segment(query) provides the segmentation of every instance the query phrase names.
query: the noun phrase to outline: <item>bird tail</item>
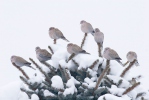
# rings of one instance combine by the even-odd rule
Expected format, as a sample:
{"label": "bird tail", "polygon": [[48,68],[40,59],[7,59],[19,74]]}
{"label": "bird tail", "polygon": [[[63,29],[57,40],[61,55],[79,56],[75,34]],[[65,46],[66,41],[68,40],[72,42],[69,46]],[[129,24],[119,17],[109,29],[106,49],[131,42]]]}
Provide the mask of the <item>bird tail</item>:
{"label": "bird tail", "polygon": [[68,40],[63,36],[60,38],[68,42],[70,41]]}
{"label": "bird tail", "polygon": [[94,36],[95,31],[94,30],[90,33]]}
{"label": "bird tail", "polygon": [[91,53],[89,53],[84,50],[83,50],[79,53],[89,54]]}
{"label": "bird tail", "polygon": [[140,66],[138,62],[138,60],[136,60],[135,63],[136,66]]}
{"label": "bird tail", "polygon": [[28,67],[33,68],[31,69],[37,70],[35,68],[29,65]]}
{"label": "bird tail", "polygon": [[123,60],[120,58],[116,58],[116,61],[122,66],[124,66],[122,62],[119,60]]}

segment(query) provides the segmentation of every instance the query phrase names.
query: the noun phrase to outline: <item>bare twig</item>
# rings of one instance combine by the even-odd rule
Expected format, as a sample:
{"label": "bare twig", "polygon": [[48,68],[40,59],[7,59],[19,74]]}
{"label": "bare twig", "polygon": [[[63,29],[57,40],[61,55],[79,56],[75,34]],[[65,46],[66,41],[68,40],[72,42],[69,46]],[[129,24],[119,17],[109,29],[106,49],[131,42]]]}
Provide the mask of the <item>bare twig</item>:
{"label": "bare twig", "polygon": [[79,66],[79,65],[76,61],[72,59],[73,63],[77,66]]}
{"label": "bare twig", "polygon": [[103,46],[99,43],[97,43],[98,47],[98,53],[99,57],[102,57],[101,50],[101,46]]}
{"label": "bare twig", "polygon": [[107,60],[106,63],[106,67],[103,71],[99,77],[94,90],[95,91],[98,87],[99,86],[102,79],[109,68],[110,67],[109,62],[110,64],[110,60]]}
{"label": "bare twig", "polygon": [[69,74],[67,67],[65,70],[65,76],[67,80],[68,81],[71,77]]}
{"label": "bare twig", "polygon": [[109,75],[111,70],[111,68],[109,68],[106,74],[107,75]]}
{"label": "bare twig", "polygon": [[119,81],[117,85],[118,88],[122,83],[124,81],[122,79],[120,80]]}
{"label": "bare twig", "polygon": [[114,80],[111,80],[106,76],[103,78],[107,80],[107,82],[109,82],[111,84],[115,85],[117,84],[112,81]]}
{"label": "bare twig", "polygon": [[50,77],[45,73],[47,72],[44,72],[40,66],[31,58],[28,59],[37,67],[35,68],[38,68],[41,73],[44,74],[46,79],[45,79],[50,85],[51,83]]}
{"label": "bare twig", "polygon": [[106,100],[105,96],[104,98],[103,96],[103,100]]}
{"label": "bare twig", "polygon": [[25,73],[23,69],[20,69],[22,68],[18,66],[14,63],[12,63],[24,76],[28,79],[29,79],[28,75]]}
{"label": "bare twig", "polygon": [[31,95],[35,93],[36,92],[29,91],[23,88],[20,88],[21,91],[26,93],[31,100]]}
{"label": "bare twig", "polygon": [[131,87],[130,87],[123,92],[123,96],[124,95],[131,91],[136,87],[141,84],[139,83],[141,82],[139,82],[135,84]]}
{"label": "bare twig", "polygon": [[82,49],[85,42],[87,35],[87,33],[85,33],[84,37],[81,44],[81,47]]}
{"label": "bare twig", "polygon": [[49,68],[52,74],[53,73],[54,75],[55,71],[51,65],[46,62],[41,62],[41,63]]}
{"label": "bare twig", "polygon": [[59,65],[59,70],[60,70],[63,81],[66,82],[68,81],[68,77],[67,77],[65,72],[63,68],[62,68],[60,64]]}
{"label": "bare twig", "polygon": [[99,61],[98,58],[97,60],[93,62],[93,64],[88,68],[93,69],[95,66]]}
{"label": "bare twig", "polygon": [[136,97],[136,99],[146,94],[145,92],[140,92],[142,93],[138,93]]}
{"label": "bare twig", "polygon": [[122,65],[125,66],[130,62],[128,60],[127,62]]}
{"label": "bare twig", "polygon": [[49,47],[48,45],[48,47],[52,54],[54,54],[53,50],[50,45]]}
{"label": "bare twig", "polygon": [[20,79],[27,85],[30,86],[30,85],[27,80],[27,79],[21,76],[20,75]]}
{"label": "bare twig", "polygon": [[69,57],[67,62],[68,62],[76,55],[74,53],[69,56],[71,57]]}
{"label": "bare twig", "polygon": [[130,63],[128,67],[124,70],[120,76],[120,77],[124,77],[124,76],[129,69],[130,71],[130,69],[134,64],[136,60],[134,60],[134,61]]}

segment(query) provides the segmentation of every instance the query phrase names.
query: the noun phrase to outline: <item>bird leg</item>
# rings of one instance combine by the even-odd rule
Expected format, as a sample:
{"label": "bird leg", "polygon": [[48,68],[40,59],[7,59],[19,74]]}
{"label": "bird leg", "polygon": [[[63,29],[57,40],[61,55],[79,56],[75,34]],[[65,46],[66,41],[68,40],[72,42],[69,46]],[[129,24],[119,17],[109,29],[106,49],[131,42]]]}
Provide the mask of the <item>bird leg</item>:
{"label": "bird leg", "polygon": [[56,39],[52,40],[54,41],[54,44],[56,44]]}
{"label": "bird leg", "polygon": [[98,47],[98,53],[99,57],[102,57],[101,52],[101,47],[100,43],[97,43]]}
{"label": "bird leg", "polygon": [[87,35],[87,33],[85,33],[84,37],[81,44],[81,47],[82,49],[85,42]]}
{"label": "bird leg", "polygon": [[125,66],[130,62],[128,60],[127,62],[122,65]]}

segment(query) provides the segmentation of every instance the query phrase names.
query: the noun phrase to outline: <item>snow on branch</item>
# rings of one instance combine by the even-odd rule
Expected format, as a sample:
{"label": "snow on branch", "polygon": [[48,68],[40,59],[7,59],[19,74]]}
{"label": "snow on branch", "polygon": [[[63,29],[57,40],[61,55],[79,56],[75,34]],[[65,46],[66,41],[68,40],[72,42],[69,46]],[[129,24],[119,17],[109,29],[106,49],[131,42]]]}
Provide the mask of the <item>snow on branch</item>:
{"label": "snow on branch", "polygon": [[134,60],[134,61],[130,63],[128,67],[124,70],[120,76],[120,77],[124,77],[124,76],[129,69],[130,71],[130,69],[134,64],[136,60]]}
{"label": "snow on branch", "polygon": [[29,78],[28,76],[23,69],[20,69],[22,68],[18,66],[14,63],[12,63],[14,67],[15,66],[28,80]]}
{"label": "snow on branch", "polygon": [[97,60],[93,62],[93,64],[88,68],[93,69],[95,65],[99,62],[98,58]]}
{"label": "snow on branch", "polygon": [[40,66],[31,58],[28,59],[37,67],[35,68],[38,68],[41,73],[45,75],[45,79],[50,85],[51,83],[50,77],[45,73],[47,72],[44,72]]}
{"label": "snow on branch", "polygon": [[95,91],[98,87],[99,86],[102,79],[109,68],[110,67],[109,63],[110,65],[110,61],[108,59],[106,62],[106,67],[101,74],[98,79],[94,90]]}
{"label": "snow on branch", "polygon": [[124,95],[133,90],[133,89],[139,85],[140,85],[140,82],[137,83],[136,83],[131,87],[130,87],[123,92],[123,96]]}

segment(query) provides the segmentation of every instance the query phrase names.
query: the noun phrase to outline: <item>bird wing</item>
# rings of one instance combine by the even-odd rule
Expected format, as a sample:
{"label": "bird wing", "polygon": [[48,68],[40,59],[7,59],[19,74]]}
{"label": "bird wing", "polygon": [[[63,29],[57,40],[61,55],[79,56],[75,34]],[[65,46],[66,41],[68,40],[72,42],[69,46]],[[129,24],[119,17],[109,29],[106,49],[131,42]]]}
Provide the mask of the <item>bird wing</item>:
{"label": "bird wing", "polygon": [[119,59],[120,57],[119,56],[115,50],[111,49],[109,52],[109,56],[115,59]]}
{"label": "bird wing", "polygon": [[86,26],[91,32],[94,31],[94,30],[91,24],[90,23],[86,23]]}
{"label": "bird wing", "polygon": [[21,57],[17,57],[17,61],[21,63],[25,63],[23,64],[28,63],[30,63]]}
{"label": "bird wing", "polygon": [[76,52],[81,52],[82,50],[78,45],[74,44],[73,45],[72,50]]}
{"label": "bird wing", "polygon": [[43,49],[41,50],[40,51],[39,55],[41,58],[46,57],[50,58],[51,56],[51,55],[47,50]]}
{"label": "bird wing", "polygon": [[63,34],[60,30],[56,28],[55,31],[55,32],[57,36],[58,38],[59,36],[59,38],[63,36]]}

